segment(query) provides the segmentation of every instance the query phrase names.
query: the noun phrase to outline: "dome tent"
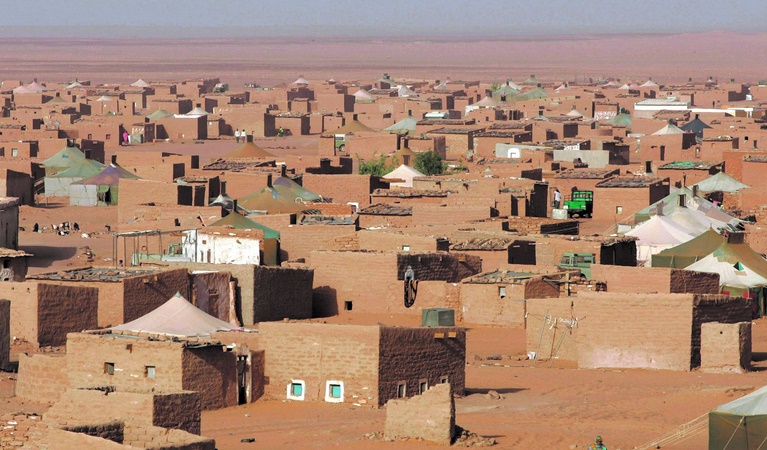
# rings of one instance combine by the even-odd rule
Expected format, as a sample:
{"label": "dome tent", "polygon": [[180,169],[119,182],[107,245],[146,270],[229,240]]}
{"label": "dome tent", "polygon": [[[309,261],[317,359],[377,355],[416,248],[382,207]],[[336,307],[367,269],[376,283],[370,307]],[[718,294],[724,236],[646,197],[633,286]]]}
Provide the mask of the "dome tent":
{"label": "dome tent", "polygon": [[767,385],[747,395],[720,406],[709,412],[709,449],[718,450],[726,448],[748,450],[758,450],[767,439]]}

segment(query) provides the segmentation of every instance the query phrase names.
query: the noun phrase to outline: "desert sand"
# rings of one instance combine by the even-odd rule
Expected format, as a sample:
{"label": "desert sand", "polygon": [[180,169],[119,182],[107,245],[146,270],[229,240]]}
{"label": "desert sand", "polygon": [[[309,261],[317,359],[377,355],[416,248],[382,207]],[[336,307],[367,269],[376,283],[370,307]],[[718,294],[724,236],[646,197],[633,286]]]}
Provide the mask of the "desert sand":
{"label": "desert sand", "polygon": [[[111,83],[155,80],[218,77],[236,87],[248,81],[266,86],[295,80],[300,74],[310,79],[372,79],[386,72],[401,78],[466,79],[486,82],[523,79],[533,73],[543,80],[611,77],[638,80],[651,77],[661,83],[713,76],[723,79],[758,80],[767,70],[767,34],[719,33],[672,35],[594,35],[498,38],[307,39],[127,40],[61,39],[1,39],[0,69],[5,79],[64,81],[77,79]],[[498,441],[498,448],[583,449],[600,433],[610,449],[629,449],[656,438],[767,381],[767,319],[759,319],[754,328],[755,372],[739,375],[637,370],[579,370],[559,361],[533,363],[525,358],[524,330],[472,326],[468,333],[466,396],[456,400],[458,425]],[[250,405],[203,413],[203,434],[215,438],[220,449],[257,448],[435,448],[422,442],[385,443],[365,435],[382,431],[386,409],[263,399]],[[105,225],[117,223],[117,207],[69,207],[63,199],[51,199],[47,204],[21,208],[20,247],[35,255],[30,265],[31,274],[87,265],[84,253],[86,245],[95,255],[94,265],[111,265],[112,238]],[[202,161],[223,154],[236,146],[231,141],[161,147],[165,151],[202,153]],[[88,238],[31,232],[33,223],[44,225],[76,220]],[[20,404],[12,398],[12,381],[7,375],[0,382],[1,409],[44,411],[44,405]],[[280,154],[316,155],[312,143],[298,139],[289,142],[257,141],[262,147],[294,146]],[[384,323],[390,325],[419,325],[418,316],[354,317],[355,323]],[[707,447],[706,431],[670,448],[698,449]],[[351,317],[343,315],[325,321],[348,323]],[[588,232],[600,231],[602,224],[591,223]],[[143,146],[135,151],[157,151],[152,146]],[[496,391],[502,398],[490,398],[488,391]],[[240,443],[242,438],[255,438],[255,443]]]}

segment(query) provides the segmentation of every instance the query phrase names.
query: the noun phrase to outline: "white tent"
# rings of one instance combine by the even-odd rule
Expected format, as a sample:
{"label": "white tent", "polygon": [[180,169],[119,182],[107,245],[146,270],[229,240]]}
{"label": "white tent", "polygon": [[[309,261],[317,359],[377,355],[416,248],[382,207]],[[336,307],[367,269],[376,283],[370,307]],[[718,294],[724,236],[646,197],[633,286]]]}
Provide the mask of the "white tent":
{"label": "white tent", "polygon": [[749,186],[735,179],[729,175],[723,172],[720,172],[712,176],[695,184],[701,192],[710,192],[719,191],[733,193],[743,189],[749,188]]}
{"label": "white tent", "polygon": [[425,176],[424,174],[409,166],[403,164],[381,178],[385,182],[390,181],[390,187],[402,187],[413,188],[413,178]]}
{"label": "white tent", "polygon": [[371,102],[375,101],[375,97],[365,90],[364,89],[360,89],[355,93],[353,94],[356,102]]}
{"label": "white tent", "polygon": [[133,83],[131,83],[131,86],[136,87],[149,87],[149,83],[148,83],[142,79],[140,79]]}
{"label": "white tent", "polygon": [[767,441],[767,385],[751,393],[740,398],[719,406],[709,413],[709,443],[708,448],[712,450],[729,449],[757,450],[762,449]]}
{"label": "white tent", "polygon": [[654,135],[659,135],[680,134],[685,132],[676,126],[670,123],[668,123],[668,124],[659,130],[651,134]]}
{"label": "white tent", "polygon": [[172,298],[151,312],[133,321],[109,329],[114,332],[142,332],[184,337],[209,336],[218,331],[245,331],[243,329],[209,315],[190,303],[177,292]]}
{"label": "white tent", "polygon": [[675,222],[668,217],[656,215],[625,234],[638,238],[637,245],[637,258],[638,262],[649,263],[653,255],[665,249],[670,248],[690,240],[699,234]]}
{"label": "white tent", "polygon": [[409,97],[418,97],[418,94],[407,86],[403,85],[399,85],[397,88],[397,93],[398,97],[408,98]]}
{"label": "white tent", "polygon": [[767,286],[767,279],[757,273],[748,267],[738,262],[733,263],[727,255],[718,255],[714,252],[685,268],[687,270],[702,272],[717,273],[720,277],[720,285],[741,288],[748,288],[762,286]]}

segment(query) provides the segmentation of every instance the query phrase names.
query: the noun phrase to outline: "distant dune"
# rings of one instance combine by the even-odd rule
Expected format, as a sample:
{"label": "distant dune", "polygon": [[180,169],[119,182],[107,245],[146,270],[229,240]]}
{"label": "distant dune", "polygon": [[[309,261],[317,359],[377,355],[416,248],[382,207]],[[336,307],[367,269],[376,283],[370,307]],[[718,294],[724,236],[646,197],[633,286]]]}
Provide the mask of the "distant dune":
{"label": "distant dune", "polygon": [[531,73],[543,80],[582,80],[609,76],[629,80],[645,80],[650,77],[659,82],[685,81],[689,78],[700,79],[713,75],[721,80],[756,81],[767,77],[767,33],[742,34],[718,31],[709,33],[510,36],[355,38],[312,38],[152,39],[0,38],[0,72],[5,79],[66,81],[76,79],[89,79],[95,82],[132,82],[139,78],[150,80],[184,79],[216,76],[234,85],[245,82],[255,82],[266,86],[294,80],[300,75],[310,79],[329,79],[349,80],[378,78],[384,71],[398,78],[461,79],[487,82],[526,79]]}

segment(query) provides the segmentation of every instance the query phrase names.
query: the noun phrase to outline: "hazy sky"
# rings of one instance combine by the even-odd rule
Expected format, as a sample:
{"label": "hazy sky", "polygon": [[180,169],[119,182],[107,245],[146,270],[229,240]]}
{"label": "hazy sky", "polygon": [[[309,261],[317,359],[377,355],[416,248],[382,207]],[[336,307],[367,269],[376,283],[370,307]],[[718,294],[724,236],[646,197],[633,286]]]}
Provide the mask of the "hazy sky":
{"label": "hazy sky", "polygon": [[622,32],[645,33],[726,30],[738,32],[767,31],[767,0],[484,0],[466,1],[444,0],[391,0],[373,1],[351,0],[40,0],[29,2],[7,0],[0,7],[0,36],[146,36],[185,37],[198,35],[210,37],[267,36],[368,36],[612,33]]}

